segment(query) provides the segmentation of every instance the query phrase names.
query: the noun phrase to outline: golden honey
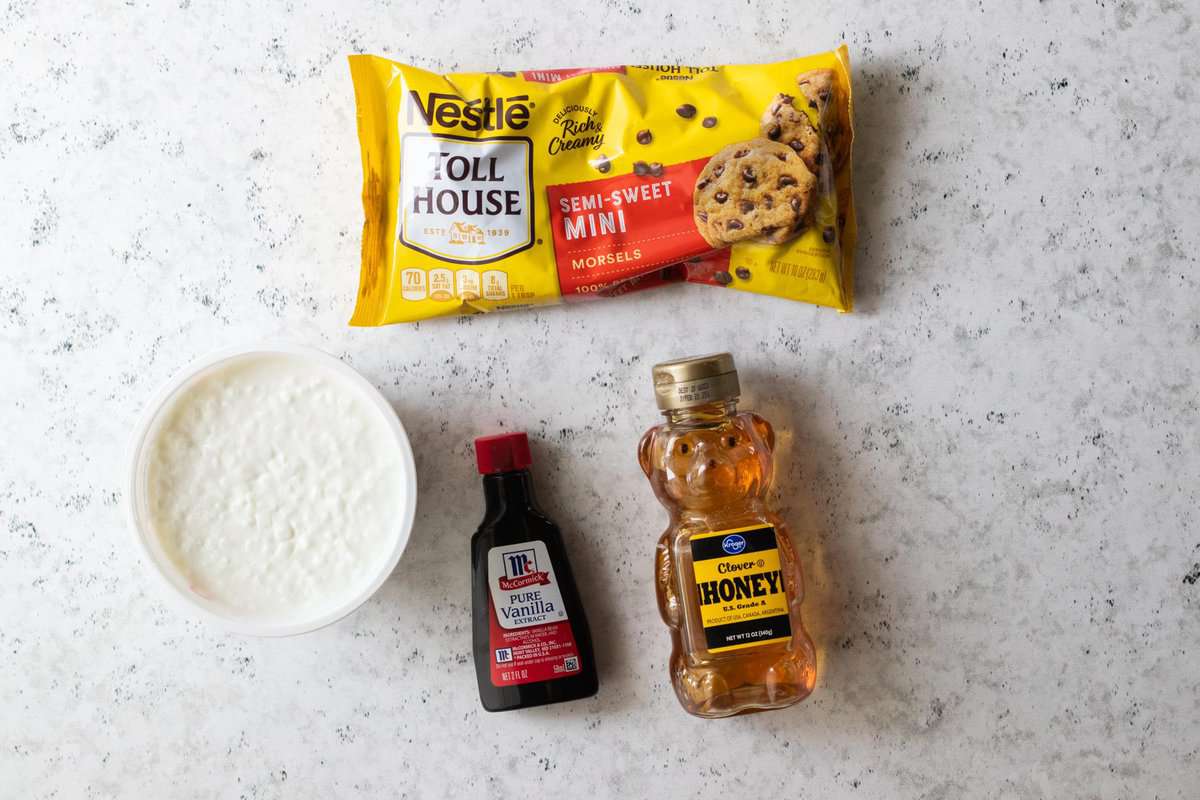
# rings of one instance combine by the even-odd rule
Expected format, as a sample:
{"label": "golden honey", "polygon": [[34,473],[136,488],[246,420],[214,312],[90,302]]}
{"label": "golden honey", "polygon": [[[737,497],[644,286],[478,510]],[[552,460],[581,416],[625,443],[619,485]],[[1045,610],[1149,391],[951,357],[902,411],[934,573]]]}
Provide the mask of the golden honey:
{"label": "golden honey", "polygon": [[678,698],[688,713],[711,718],[786,707],[803,699],[813,690],[816,675],[814,646],[801,621],[802,571],[783,520],[764,501],[772,479],[774,432],[770,424],[757,414],[736,410],[740,389],[732,356],[724,353],[657,364],[653,369],[657,401],[666,419],[643,435],[638,459],[656,494],[670,513],[670,522],[656,549],[655,582],[660,611],[671,632],[670,676]]}

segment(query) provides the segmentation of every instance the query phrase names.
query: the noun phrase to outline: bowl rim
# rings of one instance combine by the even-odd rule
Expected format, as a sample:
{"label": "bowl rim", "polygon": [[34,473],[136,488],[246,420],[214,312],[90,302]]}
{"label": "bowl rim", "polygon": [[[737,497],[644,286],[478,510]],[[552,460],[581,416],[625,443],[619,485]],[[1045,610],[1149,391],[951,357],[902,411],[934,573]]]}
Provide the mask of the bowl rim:
{"label": "bowl rim", "polygon": [[[226,347],[201,355],[177,371],[155,391],[145,405],[133,432],[128,449],[125,504],[129,524],[140,553],[177,607],[200,617],[231,633],[263,637],[293,636],[318,630],[346,617],[361,606],[378,591],[394,571],[410,540],[417,507],[417,482],[414,456],[407,433],[396,411],[376,386],[342,360],[318,348],[284,341],[266,341],[254,344]],[[141,513],[143,461],[160,416],[182,390],[203,373],[225,362],[258,354],[298,356],[341,375],[380,411],[394,437],[400,459],[404,485],[404,501],[394,529],[391,552],[380,562],[378,573],[347,601],[312,618],[278,621],[224,614],[186,588],[186,579],[161,551],[155,532]]]}

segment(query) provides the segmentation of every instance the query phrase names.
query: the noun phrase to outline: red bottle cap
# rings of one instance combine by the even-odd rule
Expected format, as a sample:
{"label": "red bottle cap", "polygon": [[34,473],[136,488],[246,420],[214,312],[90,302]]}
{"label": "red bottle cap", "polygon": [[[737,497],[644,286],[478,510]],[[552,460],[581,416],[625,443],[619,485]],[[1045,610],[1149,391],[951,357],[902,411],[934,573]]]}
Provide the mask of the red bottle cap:
{"label": "red bottle cap", "polygon": [[481,474],[492,474],[525,469],[532,463],[527,435],[523,431],[476,438],[474,442],[478,469]]}

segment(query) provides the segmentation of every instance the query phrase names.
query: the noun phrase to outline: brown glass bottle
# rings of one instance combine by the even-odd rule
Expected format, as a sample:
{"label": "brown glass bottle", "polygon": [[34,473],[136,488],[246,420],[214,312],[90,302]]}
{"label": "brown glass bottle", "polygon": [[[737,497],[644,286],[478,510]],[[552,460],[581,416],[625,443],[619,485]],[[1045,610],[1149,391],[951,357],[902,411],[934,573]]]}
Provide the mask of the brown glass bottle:
{"label": "brown glass bottle", "polygon": [[529,469],[531,458],[525,433],[477,438],[475,448],[486,501],[485,517],[471,541],[474,660],[481,703],[487,711],[502,711],[584,698],[597,693],[598,681],[589,627],[558,527],[537,507]]}
{"label": "brown glass bottle", "polygon": [[638,459],[656,494],[670,513],[670,522],[657,547],[655,581],[661,614],[672,635],[670,674],[678,698],[687,711],[700,717],[723,717],[745,712],[782,708],[804,699],[813,689],[816,675],[814,647],[800,619],[803,584],[800,566],[783,521],[764,502],[772,477],[773,428],[762,416],[736,410],[740,389],[732,356],[724,353],[663,363],[653,367],[656,397],[666,420],[643,435]]}

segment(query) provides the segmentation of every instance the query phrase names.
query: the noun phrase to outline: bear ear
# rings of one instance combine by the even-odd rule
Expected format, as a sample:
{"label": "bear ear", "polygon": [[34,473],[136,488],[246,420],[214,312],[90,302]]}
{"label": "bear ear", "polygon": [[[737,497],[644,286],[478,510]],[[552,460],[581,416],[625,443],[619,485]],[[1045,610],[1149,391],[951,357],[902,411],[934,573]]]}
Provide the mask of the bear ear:
{"label": "bear ear", "polygon": [[641,468],[648,478],[653,473],[653,467],[651,459],[653,444],[656,437],[657,430],[653,428],[644,434],[638,445],[638,460]]}
{"label": "bear ear", "polygon": [[773,450],[775,443],[775,437],[773,428],[767,420],[755,413],[751,413],[751,421],[755,431],[760,438],[766,443],[768,449]]}

